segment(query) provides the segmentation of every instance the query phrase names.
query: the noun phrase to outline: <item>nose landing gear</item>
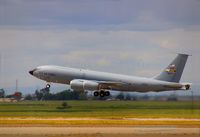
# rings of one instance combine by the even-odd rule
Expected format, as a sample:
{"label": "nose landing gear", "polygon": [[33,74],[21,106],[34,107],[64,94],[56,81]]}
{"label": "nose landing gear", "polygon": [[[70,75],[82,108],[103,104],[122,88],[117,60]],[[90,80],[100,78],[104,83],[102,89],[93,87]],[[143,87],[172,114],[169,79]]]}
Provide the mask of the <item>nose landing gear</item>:
{"label": "nose landing gear", "polygon": [[46,88],[50,88],[52,86],[50,84],[46,84]]}
{"label": "nose landing gear", "polygon": [[46,87],[41,90],[46,91],[48,91],[49,93],[51,85],[50,84],[46,84]]}
{"label": "nose landing gear", "polygon": [[51,88],[50,84],[46,84],[46,86],[44,88],[40,89],[41,92],[45,94],[49,92],[50,92],[50,86]]}

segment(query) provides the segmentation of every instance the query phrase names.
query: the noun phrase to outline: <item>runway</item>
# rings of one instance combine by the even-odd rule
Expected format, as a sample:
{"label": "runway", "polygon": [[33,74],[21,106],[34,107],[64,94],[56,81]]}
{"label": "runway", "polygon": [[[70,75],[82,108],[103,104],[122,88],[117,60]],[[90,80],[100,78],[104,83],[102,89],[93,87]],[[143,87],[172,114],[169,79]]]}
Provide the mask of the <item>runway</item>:
{"label": "runway", "polygon": [[182,127],[164,126],[158,127],[160,126],[151,126],[121,127],[88,127],[38,127],[34,126],[36,127],[0,127],[0,137],[15,137],[13,136],[21,137],[25,137],[23,136],[30,137],[36,137],[40,136],[50,137],[54,136],[58,137],[65,136],[72,136],[77,137],[82,136],[87,137],[98,136],[105,137],[103,136],[114,137],[120,137],[118,136],[128,137],[137,136],[135,137],[145,136],[149,137],[157,135],[157,136],[161,136],[161,135],[165,136],[169,135],[175,137],[200,137],[200,128],[186,128]]}

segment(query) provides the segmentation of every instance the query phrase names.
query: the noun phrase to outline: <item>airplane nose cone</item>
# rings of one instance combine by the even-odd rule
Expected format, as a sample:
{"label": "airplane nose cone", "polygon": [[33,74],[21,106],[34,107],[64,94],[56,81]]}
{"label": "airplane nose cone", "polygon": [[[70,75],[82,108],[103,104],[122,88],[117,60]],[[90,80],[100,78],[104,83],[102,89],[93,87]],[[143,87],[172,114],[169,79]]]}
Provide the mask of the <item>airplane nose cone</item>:
{"label": "airplane nose cone", "polygon": [[33,75],[33,72],[35,71],[32,70],[28,72],[32,75]]}

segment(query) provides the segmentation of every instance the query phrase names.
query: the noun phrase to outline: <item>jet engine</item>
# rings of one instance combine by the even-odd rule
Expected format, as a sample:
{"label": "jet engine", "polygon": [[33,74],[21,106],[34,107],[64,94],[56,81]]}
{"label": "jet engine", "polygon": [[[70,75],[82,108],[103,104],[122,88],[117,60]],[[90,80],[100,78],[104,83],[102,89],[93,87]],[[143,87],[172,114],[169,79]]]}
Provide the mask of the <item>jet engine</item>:
{"label": "jet engine", "polygon": [[99,83],[93,81],[85,80],[72,80],[70,83],[71,89],[79,91],[92,90],[98,90],[99,88]]}

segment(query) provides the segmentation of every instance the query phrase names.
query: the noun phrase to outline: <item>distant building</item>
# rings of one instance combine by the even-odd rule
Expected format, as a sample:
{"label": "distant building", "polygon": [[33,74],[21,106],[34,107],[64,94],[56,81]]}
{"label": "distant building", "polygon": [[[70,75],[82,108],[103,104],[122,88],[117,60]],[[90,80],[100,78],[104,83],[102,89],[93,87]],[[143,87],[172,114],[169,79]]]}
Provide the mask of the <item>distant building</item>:
{"label": "distant building", "polygon": [[22,93],[17,91],[15,92],[14,93],[12,96],[14,99],[19,100],[22,98]]}

